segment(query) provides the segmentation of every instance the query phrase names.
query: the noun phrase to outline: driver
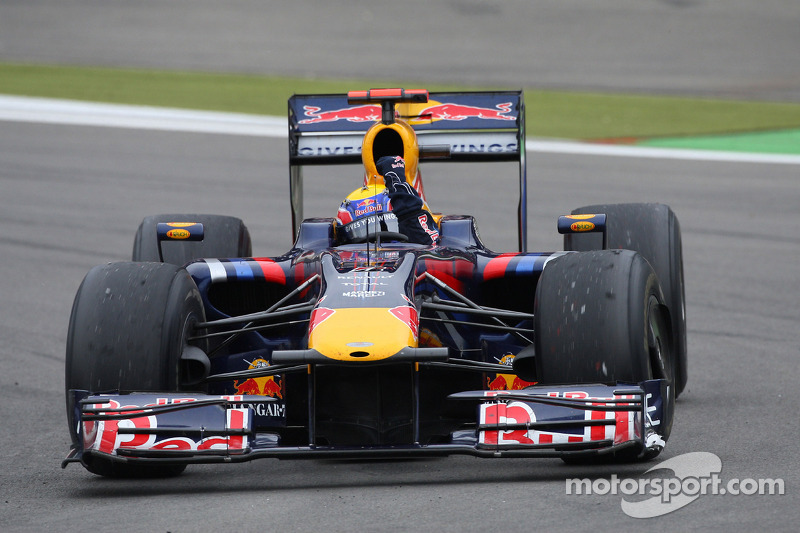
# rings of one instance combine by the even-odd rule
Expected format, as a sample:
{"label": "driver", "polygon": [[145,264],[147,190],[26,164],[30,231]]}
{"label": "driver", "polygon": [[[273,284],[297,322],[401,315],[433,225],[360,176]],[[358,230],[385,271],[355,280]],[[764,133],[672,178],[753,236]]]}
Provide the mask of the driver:
{"label": "driver", "polygon": [[376,163],[377,171],[383,179],[385,188],[379,191],[377,183],[372,186],[365,186],[348,195],[339,208],[337,218],[346,243],[356,243],[366,241],[369,235],[378,231],[389,231],[398,232],[406,236],[410,242],[435,246],[439,238],[438,227],[431,213],[424,208],[423,201],[419,194],[405,179],[405,160],[399,156],[382,156]]}

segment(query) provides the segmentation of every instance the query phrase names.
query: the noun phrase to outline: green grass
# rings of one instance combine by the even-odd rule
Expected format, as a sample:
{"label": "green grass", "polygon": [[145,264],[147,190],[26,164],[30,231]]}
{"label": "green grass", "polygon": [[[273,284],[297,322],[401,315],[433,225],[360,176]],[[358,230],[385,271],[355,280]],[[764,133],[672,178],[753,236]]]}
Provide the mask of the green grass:
{"label": "green grass", "polygon": [[[293,93],[340,93],[352,89],[386,86],[422,87],[421,83],[395,80],[322,80],[235,74],[16,64],[0,64],[0,93],[79,100],[285,116],[287,98]],[[582,139],[612,139],[690,136],[796,128],[800,127],[800,104],[720,100],[655,96],[548,91],[525,89],[528,136]],[[506,87],[474,87],[424,84],[428,90],[481,90]]]}
{"label": "green grass", "polygon": [[691,149],[782,154],[789,154],[800,155],[800,127],[798,129],[749,133],[743,133],[711,136],[705,137],[676,137],[648,139],[640,143],[640,145],[666,148],[686,148]]}

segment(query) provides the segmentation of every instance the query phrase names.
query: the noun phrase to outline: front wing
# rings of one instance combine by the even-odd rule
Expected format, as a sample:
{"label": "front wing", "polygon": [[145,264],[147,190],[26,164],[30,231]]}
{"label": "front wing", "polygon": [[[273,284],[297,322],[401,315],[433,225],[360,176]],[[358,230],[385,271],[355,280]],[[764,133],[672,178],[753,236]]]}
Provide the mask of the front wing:
{"label": "front wing", "polygon": [[632,447],[641,455],[662,449],[670,428],[661,427],[661,420],[668,420],[668,386],[664,380],[652,380],[633,385],[532,386],[520,391],[467,391],[451,395],[450,400],[476,402],[476,423],[452,433],[450,443],[351,447],[318,446],[281,446],[279,427],[273,432],[256,432],[253,428],[254,415],[268,413],[275,398],[241,395],[217,396],[199,394],[151,393],[91,395],[85,391],[70,391],[78,422],[73,431],[73,448],[61,466],[74,462],[82,462],[90,455],[121,462],[154,463],[193,463],[242,462],[260,458],[383,457],[403,457],[462,454],[483,457],[563,457],[611,453]]}

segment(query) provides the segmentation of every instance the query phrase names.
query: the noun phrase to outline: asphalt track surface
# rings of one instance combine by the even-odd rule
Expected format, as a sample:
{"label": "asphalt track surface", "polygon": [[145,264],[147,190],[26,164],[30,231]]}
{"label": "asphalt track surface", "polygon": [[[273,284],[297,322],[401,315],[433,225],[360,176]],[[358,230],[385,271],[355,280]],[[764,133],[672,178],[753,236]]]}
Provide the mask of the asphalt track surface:
{"label": "asphalt track surface", "polygon": [[795,0],[612,0],[597,2],[570,0],[410,0],[396,2],[368,0],[267,2],[260,0],[6,0],[0,3],[0,60],[26,62],[245,72],[311,77],[358,78],[466,83],[487,86],[647,92],[800,101],[800,7]]}
{"label": "asphalt track surface", "polygon": [[[181,478],[155,481],[116,481],[97,478],[74,464],[62,471],[59,464],[69,447],[63,405],[63,353],[71,302],[82,278],[93,265],[129,258],[134,230],[144,215],[170,211],[202,211],[241,216],[250,227],[257,255],[278,255],[290,247],[286,141],[257,137],[0,122],[0,339],[0,528],[6,531],[211,531],[351,531],[356,530],[419,531],[557,529],[566,531],[668,529],[672,530],[795,531],[800,516],[796,501],[800,470],[795,449],[799,431],[796,327],[800,319],[797,304],[800,198],[797,165],[552,154],[537,154],[529,159],[529,249],[554,250],[562,246],[555,230],[555,218],[577,206],[597,202],[659,201],[673,206],[683,228],[690,366],[690,384],[678,403],[673,435],[663,455],[651,463],[613,466],[568,466],[557,460],[483,460],[461,457],[414,461],[260,461],[242,465],[190,467]],[[565,495],[566,478],[649,478],[644,472],[665,459],[699,451],[715,453],[723,462],[722,479],[784,479],[786,496],[707,495],[664,517],[635,521],[620,510],[621,495]],[[513,251],[514,179],[485,181],[498,173],[481,165],[432,165],[425,170],[429,202],[444,213],[475,213],[487,245],[497,251]],[[329,215],[358,179],[355,169],[309,176],[307,215]],[[726,9],[721,3],[654,3],[648,8],[613,1],[614,6],[633,10]],[[36,1],[2,5],[5,9],[44,5]],[[91,3],[128,9],[129,2]],[[131,18],[152,16],[132,9]],[[157,11],[161,3],[142,3]],[[766,4],[789,7],[788,1]]]}
{"label": "asphalt track surface", "polygon": [[[285,142],[281,139],[10,123],[0,127],[0,221],[0,290],[3,298],[0,376],[3,463],[0,520],[7,530],[200,531],[218,528],[246,531],[453,530],[519,529],[523,523],[568,530],[668,527],[678,530],[752,529],[766,523],[787,531],[797,524],[796,488],[800,478],[794,445],[798,432],[796,382],[797,341],[794,334],[800,315],[794,299],[799,278],[796,260],[800,240],[789,231],[800,224],[796,166],[539,154],[530,161],[530,249],[560,249],[554,220],[574,207],[594,202],[659,201],[672,205],[683,226],[691,381],[678,406],[673,434],[663,459],[698,450],[717,454],[723,462],[722,479],[784,478],[786,496],[705,496],[668,516],[644,522],[627,517],[620,509],[621,496],[566,496],[565,479],[618,476],[637,478],[656,463],[593,467],[566,466],[558,460],[481,460],[463,457],[396,462],[261,461],[243,465],[192,467],[180,478],[155,481],[113,481],[95,477],[74,464],[62,471],[58,466],[69,445],[63,407],[63,350],[72,299],[84,274],[94,265],[129,258],[134,230],[145,213],[201,211],[241,215],[252,230],[256,255],[278,255],[290,245]],[[454,176],[442,165],[429,166],[426,185],[431,203],[445,212],[475,212],[487,244],[497,251],[513,250],[513,179],[487,185],[483,165],[462,165]],[[342,167],[341,173],[311,177],[307,189],[309,215],[330,214],[357,177]]]}

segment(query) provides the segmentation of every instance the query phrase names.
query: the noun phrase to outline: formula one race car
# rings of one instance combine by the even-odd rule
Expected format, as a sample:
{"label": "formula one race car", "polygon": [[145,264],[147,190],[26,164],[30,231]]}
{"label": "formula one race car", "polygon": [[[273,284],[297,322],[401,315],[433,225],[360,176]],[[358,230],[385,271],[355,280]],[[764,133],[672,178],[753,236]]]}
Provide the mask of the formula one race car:
{"label": "formula one race car", "polygon": [[[485,457],[561,457],[568,461],[649,459],[659,454],[670,434],[675,400],[687,378],[681,233],[671,208],[658,204],[595,205],[578,209],[558,220],[566,251],[534,254],[526,250],[525,118],[522,92],[470,92],[430,93],[424,90],[376,89],[340,95],[294,95],[289,101],[290,186],[295,245],[280,257],[253,257],[249,232],[240,219],[226,216],[177,214],[145,217],[135,236],[132,261],[97,266],[87,274],[74,300],[66,350],[66,401],[72,448],[64,463],[79,462],[93,473],[109,476],[177,475],[190,463],[236,462],[262,458],[406,457],[457,454]],[[384,189],[375,162],[385,155],[405,158],[405,181],[424,199],[418,161],[519,161],[519,252],[495,253],[482,246],[472,216],[435,216],[434,244],[407,243],[391,211],[368,201],[357,206],[365,216],[347,224],[332,218],[302,219],[302,167],[363,162],[366,188]]]}

